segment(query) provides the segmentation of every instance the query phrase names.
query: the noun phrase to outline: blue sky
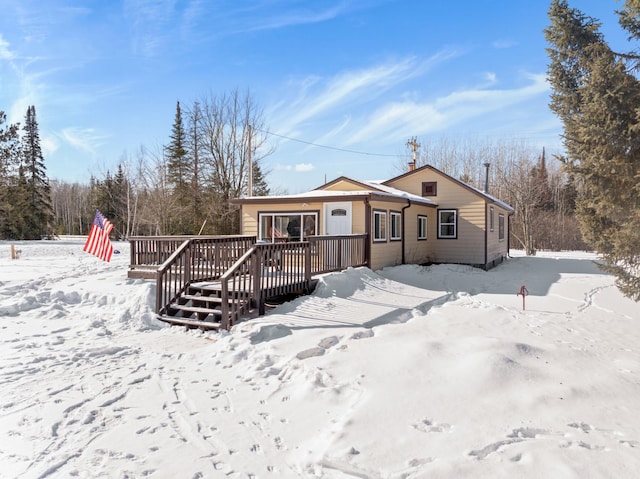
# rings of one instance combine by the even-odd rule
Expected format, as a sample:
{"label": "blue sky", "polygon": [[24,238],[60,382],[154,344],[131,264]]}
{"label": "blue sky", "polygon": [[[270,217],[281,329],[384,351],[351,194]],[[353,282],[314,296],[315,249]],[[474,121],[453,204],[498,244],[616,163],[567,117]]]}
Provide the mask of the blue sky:
{"label": "blue sky", "polygon": [[[559,152],[561,124],[548,109],[547,59],[543,31],[547,24],[548,0],[481,0],[463,1],[342,0],[310,1],[282,0],[117,0],[102,1],[38,0],[0,0],[0,109],[6,112],[11,122],[23,122],[27,106],[35,104],[48,175],[52,179],[87,182],[91,174],[101,177],[126,157],[134,159],[141,147],[156,151],[168,141],[178,99],[184,106],[207,96],[247,90],[264,113],[265,126],[278,136],[269,136],[269,146],[276,150],[263,161],[270,185],[279,192],[299,193],[343,175],[365,180],[384,179],[395,176],[407,150],[406,141],[415,136],[420,143],[442,140],[521,140]],[[622,5],[616,0],[570,0],[569,4],[604,22],[602,31],[613,46],[624,41],[613,12]],[[333,149],[312,146],[307,143],[329,146]]]}

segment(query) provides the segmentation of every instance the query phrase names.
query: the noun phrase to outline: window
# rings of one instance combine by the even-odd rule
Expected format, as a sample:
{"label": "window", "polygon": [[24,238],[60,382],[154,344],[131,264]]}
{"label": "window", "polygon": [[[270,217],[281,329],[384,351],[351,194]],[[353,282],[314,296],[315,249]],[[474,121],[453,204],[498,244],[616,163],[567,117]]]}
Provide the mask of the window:
{"label": "window", "polygon": [[418,240],[426,240],[427,238],[427,216],[418,215],[417,219],[418,219],[417,231],[418,233]]}
{"label": "window", "polygon": [[438,210],[438,239],[457,239],[457,210],[453,209],[449,209],[445,210]]}
{"label": "window", "polygon": [[272,242],[283,241],[306,241],[308,236],[317,235],[317,212],[306,212],[302,213],[298,212],[279,212],[275,213],[259,213],[259,239]]}
{"label": "window", "polygon": [[430,196],[437,196],[437,182],[423,182],[422,185],[422,195],[423,197]]}
{"label": "window", "polygon": [[499,214],[499,224],[498,226],[499,234],[498,236],[501,241],[505,239],[505,226],[504,222],[505,218],[503,214]]}
{"label": "window", "polygon": [[374,222],[374,234],[373,238],[374,242],[379,242],[386,241],[386,212],[379,210],[373,210]]}
{"label": "window", "polygon": [[490,231],[493,232],[494,230],[494,208],[492,207],[490,207],[490,216],[489,220],[490,224]]}
{"label": "window", "polygon": [[392,211],[390,214],[390,240],[401,240],[402,235],[401,230],[401,213]]}

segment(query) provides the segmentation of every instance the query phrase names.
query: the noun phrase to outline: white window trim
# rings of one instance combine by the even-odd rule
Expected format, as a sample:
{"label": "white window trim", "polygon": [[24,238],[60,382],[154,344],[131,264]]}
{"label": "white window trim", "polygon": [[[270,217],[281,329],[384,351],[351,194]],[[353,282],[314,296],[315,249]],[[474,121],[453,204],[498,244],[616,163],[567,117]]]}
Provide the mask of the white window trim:
{"label": "white window trim", "polygon": [[[425,215],[418,215],[418,232],[417,239],[420,240],[426,240],[428,236],[428,217]],[[421,224],[424,224],[424,233],[422,236],[421,233]]]}
{"label": "white window trim", "polygon": [[[402,221],[401,212],[391,211],[390,214],[390,220],[389,233],[391,241],[397,241],[402,239]],[[396,232],[396,235],[393,234],[395,228]]]}
{"label": "white window trim", "polygon": [[[306,241],[307,239],[304,234],[304,226],[303,222],[305,216],[314,216],[314,222],[315,234],[318,234],[318,215],[317,211],[282,211],[280,212],[260,212],[258,215],[258,240],[265,240],[274,241],[275,239],[268,236],[263,238],[262,231],[262,224],[263,218],[271,217],[271,225],[275,224],[275,217],[283,217],[300,216],[301,227],[300,228],[300,241]],[[278,231],[283,236],[279,236],[284,240],[288,239],[288,233],[286,231]]]}
{"label": "white window trim", "polygon": [[[439,209],[438,212],[438,239],[457,239],[457,233],[458,211],[455,209]],[[442,213],[453,213],[454,215],[453,223],[441,223],[441,217]],[[453,225],[453,235],[442,235],[442,226],[448,226]]]}
{"label": "white window trim", "polygon": [[494,208],[492,207],[490,207],[490,231],[493,232],[494,230],[494,216],[495,218],[494,212]]}
{"label": "white window trim", "polygon": [[498,216],[499,220],[498,231],[499,241],[504,241],[505,239],[506,234],[505,229],[505,215],[503,214],[499,214]]}
{"label": "white window trim", "polygon": [[[387,242],[386,231],[386,222],[387,212],[382,210],[373,210],[373,242]],[[380,217],[379,223],[382,231],[378,231],[376,228],[376,224],[375,217]]]}

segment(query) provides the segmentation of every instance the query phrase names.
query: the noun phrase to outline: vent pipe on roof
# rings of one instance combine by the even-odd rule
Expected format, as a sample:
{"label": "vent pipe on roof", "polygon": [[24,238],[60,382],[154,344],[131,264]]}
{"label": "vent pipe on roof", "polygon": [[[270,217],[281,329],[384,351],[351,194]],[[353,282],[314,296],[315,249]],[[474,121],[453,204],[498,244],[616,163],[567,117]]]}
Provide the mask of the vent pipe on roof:
{"label": "vent pipe on roof", "polygon": [[407,145],[411,147],[412,149],[412,161],[408,164],[410,172],[415,170],[416,168],[416,163],[417,159],[416,154],[417,150],[421,145],[416,141],[416,137],[414,137],[409,140],[408,139]]}
{"label": "vent pipe on roof", "polygon": [[486,162],[488,163],[484,163],[485,171],[485,180],[483,192],[486,194],[490,193],[489,192],[489,171],[490,163]]}

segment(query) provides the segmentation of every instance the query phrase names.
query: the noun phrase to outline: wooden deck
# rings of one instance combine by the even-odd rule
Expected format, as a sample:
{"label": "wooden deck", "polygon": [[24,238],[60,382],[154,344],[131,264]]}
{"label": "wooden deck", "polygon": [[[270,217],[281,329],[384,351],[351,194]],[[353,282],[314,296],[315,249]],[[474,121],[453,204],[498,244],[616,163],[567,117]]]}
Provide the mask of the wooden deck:
{"label": "wooden deck", "polygon": [[[244,317],[264,314],[266,301],[276,297],[310,292],[315,285],[314,275],[347,268],[366,265],[366,235],[345,235],[347,236],[311,237],[309,241],[282,243],[256,243],[256,238],[247,236],[205,237],[137,237],[131,239],[131,255],[130,278],[156,278],[156,312],[161,320],[174,324],[207,329],[227,329]],[[164,258],[161,264],[152,263]],[[169,255],[171,246],[176,249]]]}

